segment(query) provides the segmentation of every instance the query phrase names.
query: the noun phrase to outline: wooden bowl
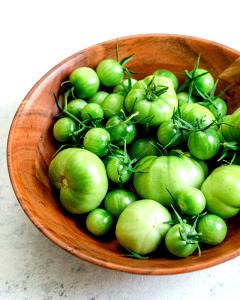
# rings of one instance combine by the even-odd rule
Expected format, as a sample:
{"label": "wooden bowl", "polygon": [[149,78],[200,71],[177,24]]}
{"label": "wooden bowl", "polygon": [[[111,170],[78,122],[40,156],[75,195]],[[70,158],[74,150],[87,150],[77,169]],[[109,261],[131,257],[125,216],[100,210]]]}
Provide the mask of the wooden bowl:
{"label": "wooden bowl", "polygon": [[[21,104],[13,120],[9,135],[7,153],[8,165],[11,181],[17,197],[24,211],[41,232],[59,246],[83,260],[108,268],[138,274],[173,274],[189,272],[206,268],[223,262],[240,255],[240,235],[239,216],[229,222],[229,230],[227,238],[221,245],[204,249],[200,258],[197,254],[184,259],[176,259],[162,254],[154,256],[148,260],[139,260],[122,256],[122,250],[115,239],[96,239],[89,235],[81,224],[81,217],[74,217],[63,212],[50,186],[47,175],[48,165],[55,150],[52,134],[52,127],[57,111],[53,96],[58,90],[62,81],[66,79],[73,69],[80,66],[89,66],[94,68],[101,59],[108,57],[115,57],[116,40],[111,40],[93,46],[79,52],[66,59],[52,69],[37,82],[27,95]],[[137,75],[141,78],[159,68],[165,68],[173,71],[179,75],[186,69],[192,69],[198,55],[201,54],[201,66],[208,69],[215,77],[221,77],[220,86],[224,87],[230,83],[232,87],[228,90],[229,102],[229,112],[233,111],[240,103],[239,81],[240,75],[239,52],[217,43],[193,37],[163,34],[148,34],[119,38],[119,53],[121,58],[134,53],[134,58],[129,64],[130,69],[142,73]]]}

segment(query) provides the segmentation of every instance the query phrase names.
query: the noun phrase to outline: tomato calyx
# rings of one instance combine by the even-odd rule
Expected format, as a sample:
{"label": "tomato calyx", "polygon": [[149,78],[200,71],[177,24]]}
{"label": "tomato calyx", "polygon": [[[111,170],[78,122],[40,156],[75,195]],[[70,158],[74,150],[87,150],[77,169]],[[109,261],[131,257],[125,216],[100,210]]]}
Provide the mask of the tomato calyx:
{"label": "tomato calyx", "polygon": [[[196,216],[191,217],[186,216],[185,215],[184,220],[172,203],[171,205],[174,215],[173,219],[168,224],[172,226],[178,224],[179,224],[179,233],[182,240],[187,244],[197,244],[198,253],[199,257],[201,255],[201,251],[199,243],[200,240],[201,242],[201,233],[197,233],[196,230],[197,223],[199,218],[200,217],[206,214],[206,212],[204,212]],[[167,189],[168,192],[173,200],[173,203],[177,203],[171,192]],[[189,229],[189,224],[191,227],[190,231]]]}
{"label": "tomato calyx", "polygon": [[[216,118],[219,122],[223,121],[223,117],[226,113],[227,109],[227,106],[224,100],[221,98],[224,93],[225,95],[225,93],[229,87],[228,85],[224,90],[222,90],[217,94],[216,95],[216,91],[219,80],[217,79],[214,84],[214,85],[209,94],[203,93],[200,91],[198,91],[199,95],[202,99],[202,101],[198,102],[201,105],[206,107],[211,111],[213,112]],[[219,111],[219,105],[221,105],[221,107],[225,107],[223,109],[224,111],[225,109],[224,114],[221,110],[221,108]],[[213,109],[217,112],[215,114],[212,109]]]}
{"label": "tomato calyx", "polygon": [[[137,81],[133,79],[132,78],[132,74],[135,72],[131,72],[128,68],[124,68],[124,73],[126,74],[127,78],[120,83],[120,88],[121,86],[122,91],[117,91],[117,93],[119,93],[125,97],[126,97],[126,96],[132,88],[133,84],[133,81]],[[127,84],[125,83],[127,80]]]}
{"label": "tomato calyx", "polygon": [[146,260],[150,258],[147,256],[136,253],[136,252],[129,249],[125,249],[127,252],[120,255],[124,256],[137,259],[141,259]]}
{"label": "tomato calyx", "polygon": [[[124,150],[122,150],[119,148],[117,149],[118,146],[114,145],[111,145],[110,144],[110,149],[109,149],[111,153],[112,154],[108,155],[108,158],[118,159],[119,161],[119,165],[117,170],[118,176],[118,181],[121,187],[125,182],[124,179],[125,174],[131,175],[131,174],[136,172],[135,164],[138,160],[137,158],[131,159],[127,152],[126,141],[124,141]],[[111,146],[112,146],[114,147],[112,148]],[[114,149],[113,151],[111,150]]]}
{"label": "tomato calyx", "polygon": [[66,177],[62,178],[61,183],[62,187],[68,187],[68,182],[66,178],[64,178]]}
{"label": "tomato calyx", "polygon": [[110,133],[112,141],[119,145],[123,146],[125,142],[128,144],[132,142],[135,137],[136,133],[135,121],[133,120],[139,113],[137,112],[127,117],[124,111],[122,110],[121,109],[121,114],[119,115],[112,116],[108,121],[106,125],[105,129]]}
{"label": "tomato calyx", "polygon": [[154,75],[148,84],[146,90],[146,100],[150,101],[154,101],[157,100],[160,96],[161,95],[165,93],[168,89],[168,87],[166,86],[161,85],[161,86],[155,84],[154,79],[155,81],[155,77]]}
{"label": "tomato calyx", "polygon": [[181,113],[179,109],[178,110],[173,116],[171,121],[172,123],[173,128],[176,132],[172,137],[169,142],[165,145],[161,145],[163,149],[171,148],[177,140],[181,140],[183,141],[192,133],[190,132],[204,131],[216,124],[219,125],[216,120],[212,121],[210,124],[206,125],[204,116],[200,119],[196,119],[196,122],[193,124],[188,122],[181,117]]}
{"label": "tomato calyx", "polygon": [[194,218],[194,221],[189,232],[189,229],[188,231],[186,225],[187,223],[188,225],[187,220],[184,220],[177,211],[171,203],[171,208],[172,208],[177,220],[176,224],[179,224],[179,233],[181,237],[182,240],[187,244],[197,244],[198,254],[200,257],[201,255],[201,250],[199,244],[200,239],[201,241],[201,235],[200,233],[196,233],[196,228],[199,217],[199,215]]}
{"label": "tomato calyx", "polygon": [[239,155],[240,147],[240,143],[236,141],[231,141],[233,142],[225,142],[221,143],[221,154],[219,158],[216,160],[219,162],[223,162],[230,165],[235,164],[240,164],[240,159]]}
{"label": "tomato calyx", "polygon": [[128,90],[129,92],[132,86],[131,83],[131,75],[134,74],[139,74],[142,72],[137,72],[130,70],[128,69],[130,68],[125,67],[125,63],[126,64],[133,58],[134,54],[134,53],[130,55],[123,58],[119,61],[119,46],[118,41],[117,39],[116,48],[116,53],[115,51],[116,61],[123,67],[123,71],[126,75],[129,82],[128,83]]}
{"label": "tomato calyx", "polygon": [[196,84],[195,85],[196,80],[200,78],[206,76],[204,75],[210,74],[209,71],[206,71],[202,73],[198,74],[197,73],[198,69],[199,70],[200,59],[200,55],[199,54],[195,63],[192,71],[190,72],[187,70],[184,71],[184,75],[185,79],[184,83],[179,88],[178,92],[185,90],[187,87],[188,91],[188,102],[191,102],[191,100],[190,100],[195,89],[198,95],[201,95],[202,93]]}

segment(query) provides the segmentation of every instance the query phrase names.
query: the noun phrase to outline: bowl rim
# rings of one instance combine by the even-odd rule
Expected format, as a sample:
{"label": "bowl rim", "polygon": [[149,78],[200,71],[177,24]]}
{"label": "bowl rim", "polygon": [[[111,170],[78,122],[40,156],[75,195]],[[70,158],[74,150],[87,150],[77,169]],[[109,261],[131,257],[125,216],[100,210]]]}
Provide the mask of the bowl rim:
{"label": "bowl rim", "polygon": [[[166,269],[168,268],[160,269],[158,268],[153,270],[152,268],[133,267],[115,263],[114,262],[108,263],[105,261],[76,251],[63,241],[57,238],[53,232],[46,227],[44,227],[38,219],[32,214],[30,209],[27,207],[19,189],[13,170],[14,163],[12,158],[14,133],[14,129],[18,116],[24,108],[26,104],[26,99],[30,99],[34,92],[49,76],[55,72],[65,64],[81,53],[87,51],[91,48],[100,45],[117,41],[113,38],[108,40],[91,45],[70,55],[61,61],[44,74],[32,87],[23,99],[17,109],[11,123],[7,139],[7,167],[9,176],[13,190],[18,201],[23,210],[33,224],[52,242],[60,247],[64,250],[85,261],[108,269],[140,275],[168,275],[188,273],[208,268],[232,259],[240,255],[240,249],[236,249],[236,250],[226,254],[224,253],[211,261],[206,261],[202,262],[200,268],[197,264],[193,264],[184,269],[181,267],[177,267],[174,269]],[[135,34],[123,36],[116,38],[120,41],[141,37],[139,38],[149,38],[153,37],[160,38],[179,38],[197,41],[204,44],[211,44],[222,48],[235,54],[240,57],[240,52],[226,45],[207,39],[195,36],[181,34],[163,33],[145,33],[141,34]]]}

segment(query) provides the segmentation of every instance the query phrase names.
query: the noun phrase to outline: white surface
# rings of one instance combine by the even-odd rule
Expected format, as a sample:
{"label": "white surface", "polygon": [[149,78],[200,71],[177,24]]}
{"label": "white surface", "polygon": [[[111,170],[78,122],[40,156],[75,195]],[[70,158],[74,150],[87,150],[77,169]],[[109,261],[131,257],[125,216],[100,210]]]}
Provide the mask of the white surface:
{"label": "white surface", "polygon": [[149,299],[173,300],[208,299],[214,300],[229,299],[239,299],[240,289],[239,281],[240,273],[240,257],[215,267],[205,270],[188,274],[173,276],[138,276],[103,269],[77,259],[56,246],[42,235],[27,218],[20,207],[12,190],[7,171],[5,151],[9,127],[15,112],[21,101],[35,82],[51,68],[66,57],[86,47],[101,41],[136,33],[180,33],[210,39],[240,50],[239,25],[239,10],[236,6],[239,1],[175,1],[171,0],[165,1],[90,1],[49,1],[6,0],[0,2],[0,84],[1,88],[0,113],[0,232],[0,299],[4,300],[81,299]]}

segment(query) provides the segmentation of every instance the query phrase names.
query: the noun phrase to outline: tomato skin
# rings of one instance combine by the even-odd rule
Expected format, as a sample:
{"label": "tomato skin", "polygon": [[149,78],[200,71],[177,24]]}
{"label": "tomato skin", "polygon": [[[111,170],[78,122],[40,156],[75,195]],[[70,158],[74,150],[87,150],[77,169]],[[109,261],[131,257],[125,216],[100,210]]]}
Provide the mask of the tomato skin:
{"label": "tomato skin", "polygon": [[80,214],[88,212],[98,207],[106,195],[108,188],[108,181],[106,171],[103,163],[99,157],[87,150],[76,148],[69,148],[64,150],[63,150],[56,155],[50,163],[48,172],[51,184],[55,188],[60,191],[60,201],[64,208],[71,213],[76,214]]}
{"label": "tomato skin", "polygon": [[[214,80],[212,76],[208,71],[204,69],[199,68],[195,70],[193,75],[193,71],[192,74],[194,77],[193,83],[194,82],[193,88],[193,92],[195,95],[199,95],[199,92],[203,94],[209,94],[212,90],[214,87]],[[205,73],[208,72],[207,74],[200,76],[198,76]]]}
{"label": "tomato skin", "polygon": [[225,116],[223,122],[223,123],[220,127],[220,133],[222,137],[223,137],[225,141],[240,141],[240,110],[236,110],[233,114]]}
{"label": "tomato skin", "polygon": [[[139,81],[135,84],[126,97],[124,103],[125,108],[129,113],[133,113],[138,112],[138,115],[136,117],[137,122],[144,125],[148,125],[153,127],[158,125],[164,121],[171,119],[174,111],[177,107],[178,103],[176,94],[173,88],[172,82],[168,79],[164,77],[150,75]],[[162,88],[163,86],[168,88],[165,92],[160,95],[157,94],[157,90]]]}
{"label": "tomato skin", "polygon": [[215,156],[217,153],[220,147],[220,138],[218,134],[214,129],[210,128],[207,129],[203,131],[197,131],[190,133],[189,137],[188,138],[188,148],[191,154],[195,157],[202,160],[206,160],[211,158]]}
{"label": "tomato skin", "polygon": [[180,106],[184,104],[191,103],[195,103],[196,101],[196,99],[192,96],[188,96],[190,95],[186,92],[179,92],[178,94],[177,92],[178,102],[179,106]]}
{"label": "tomato skin", "polygon": [[173,72],[170,71],[165,69],[158,69],[160,70],[156,70],[153,74],[154,75],[165,77],[171,80],[175,91],[177,90],[179,84],[178,80],[176,76]]}
{"label": "tomato skin", "polygon": [[119,216],[126,207],[131,203],[137,200],[135,194],[129,191],[121,189],[118,189],[108,192],[104,200],[104,206],[105,208],[113,217],[118,218]]}
{"label": "tomato skin", "polygon": [[112,141],[121,146],[122,144],[123,146],[126,141],[126,144],[130,144],[134,139],[136,135],[136,129],[135,125],[131,122],[130,121],[126,122],[119,116],[117,115],[112,117],[111,117],[106,124],[106,128],[110,134],[111,138]]}
{"label": "tomato skin", "polygon": [[96,71],[101,83],[106,86],[109,87],[113,87],[121,83],[123,79],[123,68],[121,64],[115,60],[111,59],[103,59],[98,65],[96,69]]}
{"label": "tomato skin", "polygon": [[[211,103],[207,103],[206,107],[212,112],[216,119],[220,119],[224,117],[227,113],[227,106],[226,102],[222,99],[218,97],[213,100],[212,101]],[[203,103],[204,105],[204,102]]]}
{"label": "tomato skin", "polygon": [[205,173],[204,169],[198,161],[185,155],[181,155],[177,156],[162,156],[158,157],[152,156],[146,156],[139,161],[136,166],[136,172],[133,177],[133,183],[135,191],[143,198],[153,199],[168,207],[173,202],[170,192],[175,198],[180,191],[192,186],[200,189],[200,187],[205,178]]}
{"label": "tomato skin", "polygon": [[119,243],[125,248],[135,252],[142,255],[148,254],[156,250],[161,242],[170,226],[164,222],[171,221],[171,216],[168,210],[163,206],[159,203],[150,199],[142,199],[144,200],[139,200],[132,203],[125,208],[119,217],[116,226],[116,237]]}
{"label": "tomato skin", "polygon": [[156,140],[152,139],[146,139],[142,138],[140,139],[136,139],[131,146],[131,147],[129,150],[129,154],[132,159],[139,159],[146,156],[156,156],[158,153]]}
{"label": "tomato skin", "polygon": [[104,113],[102,108],[99,104],[93,103],[88,103],[81,111],[81,116],[83,120],[92,119],[92,120],[101,119],[104,117]]}
{"label": "tomato skin", "polygon": [[118,93],[124,96],[124,98],[131,89],[137,81],[136,79],[131,78],[130,81],[130,85],[129,87],[129,83],[128,79],[124,79],[121,83],[115,86],[113,90],[113,93]]}
{"label": "tomato skin", "polygon": [[197,224],[197,232],[202,235],[201,236],[201,242],[211,245],[217,245],[221,243],[225,239],[227,232],[227,226],[225,222],[221,217],[211,214],[207,214],[200,218],[200,219]]}
{"label": "tomato skin", "polygon": [[201,189],[206,199],[206,206],[207,210],[211,213],[219,216],[225,219],[230,218],[234,216],[239,212],[240,206],[240,166],[236,165],[223,165],[213,170],[203,183]]}
{"label": "tomato skin", "polygon": [[99,87],[100,83],[99,79],[95,71],[92,69],[88,67],[81,67],[76,69],[71,73],[69,78],[75,88],[77,93],[80,98],[88,98],[93,96],[97,91]]}
{"label": "tomato skin", "polygon": [[176,202],[181,211],[187,215],[194,216],[196,216],[200,214],[205,208],[206,204],[206,200],[203,194],[200,190],[193,187],[189,187],[178,194],[176,198]]}
{"label": "tomato skin", "polygon": [[212,123],[215,119],[215,118],[211,111],[205,107],[197,103],[190,103],[186,104],[182,104],[184,105],[180,106],[180,110],[181,116],[183,119],[191,124],[196,125],[197,123],[197,119],[198,121],[202,120],[202,125],[204,125],[206,126]]}
{"label": "tomato skin", "polygon": [[113,93],[111,94],[109,94],[104,100],[102,104],[103,111],[106,118],[110,118],[115,115],[118,115],[123,107],[123,104],[124,98],[121,94]]}
{"label": "tomato skin", "polygon": [[[177,257],[182,258],[189,256],[196,250],[198,246],[198,242],[192,243],[188,243],[184,241],[181,235],[181,232],[183,232],[183,229],[181,224],[177,224],[175,225],[169,229],[165,237],[165,244],[168,251],[173,255]],[[192,230],[192,226],[188,224],[184,224],[184,228],[188,233]],[[196,230],[191,231],[193,234],[197,234]]]}
{"label": "tomato skin", "polygon": [[88,103],[84,100],[80,99],[75,99],[71,101],[70,101],[67,106],[67,111],[78,118],[82,117],[81,116],[81,111],[87,104]]}
{"label": "tomato skin", "polygon": [[64,143],[70,140],[71,140],[71,134],[78,129],[76,124],[71,118],[67,117],[63,117],[63,118],[58,119],[55,123],[53,127],[53,135],[55,139],[59,142]]}
{"label": "tomato skin", "polygon": [[90,128],[92,129],[88,130],[84,137],[83,144],[84,148],[96,154],[97,156],[101,157],[107,154],[108,150],[108,147],[111,139],[110,135],[107,130],[106,130],[102,128]]}
{"label": "tomato skin", "polygon": [[113,223],[113,219],[111,215],[105,210],[101,208],[96,208],[89,213],[86,219],[86,226],[88,230],[89,231],[96,236],[102,236],[106,234],[110,229],[111,228]]}
{"label": "tomato skin", "polygon": [[96,103],[100,105],[102,105],[102,104],[104,100],[109,94],[108,92],[104,91],[99,91],[87,101],[89,102],[87,103]]}

